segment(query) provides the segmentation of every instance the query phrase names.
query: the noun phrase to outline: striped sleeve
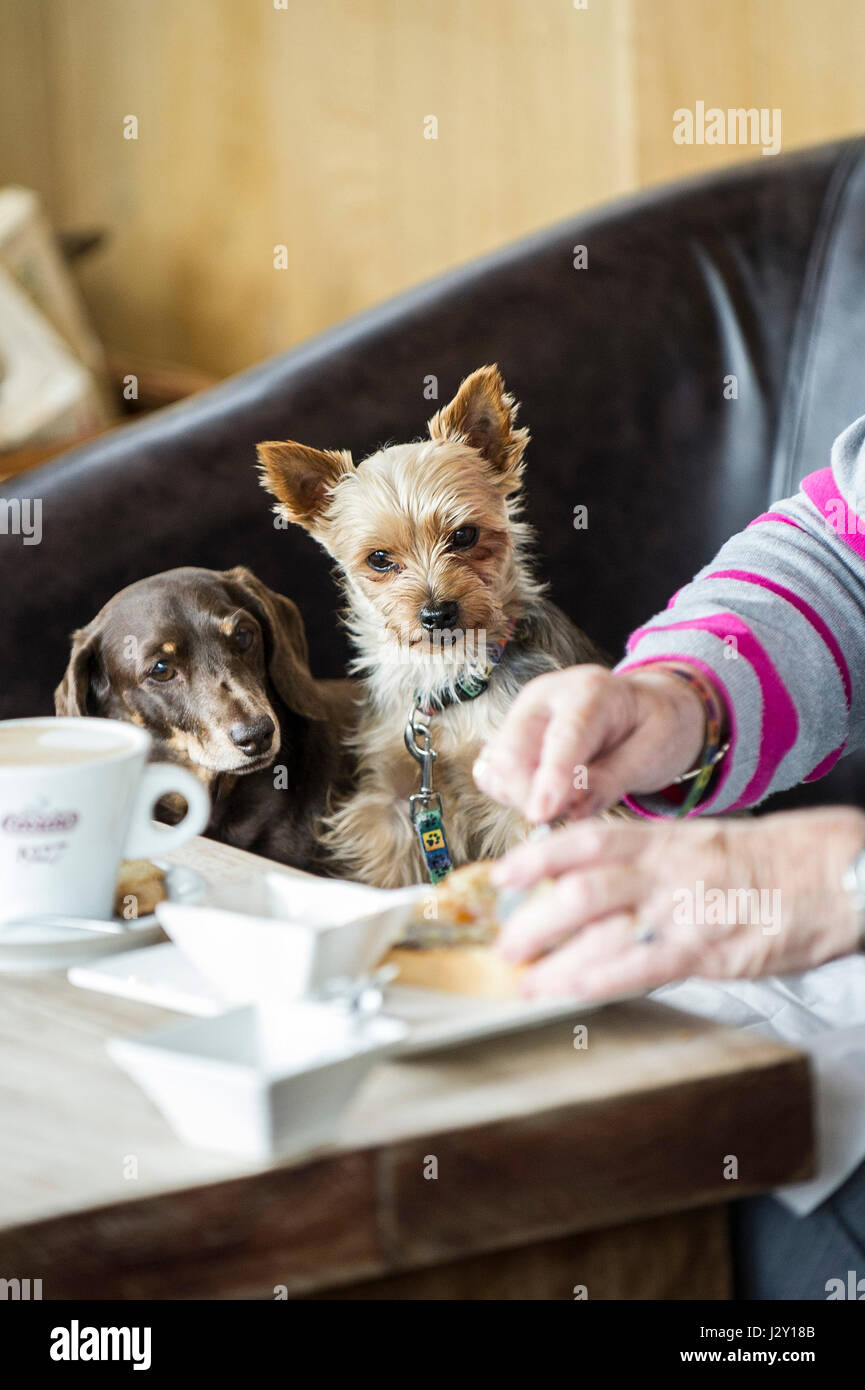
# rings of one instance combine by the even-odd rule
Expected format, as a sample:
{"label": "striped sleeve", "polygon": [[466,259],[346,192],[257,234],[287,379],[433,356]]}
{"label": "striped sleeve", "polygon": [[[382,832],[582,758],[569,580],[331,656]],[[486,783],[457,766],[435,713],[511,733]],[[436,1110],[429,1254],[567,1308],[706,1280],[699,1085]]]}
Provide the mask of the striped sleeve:
{"label": "striped sleeve", "polygon": [[[847,750],[865,745],[865,415],[834,441],[830,466],[805,478],[798,495],[777,503],[724,545],[714,560],[672,598],[667,609],[631,635],[619,672],[662,660],[685,660],[703,670],[719,688],[729,711],[731,744],[710,796],[697,808],[702,815],[754,806],[773,792],[825,775]],[[629,803],[644,815],[670,815],[672,806],[661,796],[645,796]]]}

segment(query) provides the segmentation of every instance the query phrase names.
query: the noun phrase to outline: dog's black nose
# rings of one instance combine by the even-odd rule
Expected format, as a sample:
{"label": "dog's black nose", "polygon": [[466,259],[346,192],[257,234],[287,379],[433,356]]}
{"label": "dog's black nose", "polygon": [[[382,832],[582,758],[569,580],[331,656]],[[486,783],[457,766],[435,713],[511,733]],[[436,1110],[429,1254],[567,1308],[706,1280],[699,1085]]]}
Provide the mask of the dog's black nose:
{"label": "dog's black nose", "polygon": [[445,601],[435,605],[431,604],[422,608],[419,615],[422,626],[429,631],[440,629],[454,629],[457,623],[459,610],[457,602],[453,601]]}
{"label": "dog's black nose", "polygon": [[237,724],[231,727],[230,736],[233,743],[245,754],[250,757],[260,756],[269,749],[275,729],[274,721],[269,717],[265,716],[250,724]]}

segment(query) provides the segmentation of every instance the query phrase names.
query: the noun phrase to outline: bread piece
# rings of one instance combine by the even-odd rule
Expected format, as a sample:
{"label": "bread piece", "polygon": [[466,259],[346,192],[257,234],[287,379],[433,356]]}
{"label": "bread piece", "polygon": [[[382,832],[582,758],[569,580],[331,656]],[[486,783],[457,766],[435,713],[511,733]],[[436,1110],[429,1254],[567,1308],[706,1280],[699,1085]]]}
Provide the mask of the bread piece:
{"label": "bread piece", "polygon": [[[150,915],[158,903],[167,897],[165,886],[165,872],[147,860],[122,860],[119,870],[115,894],[115,914],[127,921]],[[134,904],[128,899],[135,899]]]}
{"label": "bread piece", "polygon": [[382,963],[395,965],[399,971],[395,984],[492,999],[511,998],[519,994],[519,983],[525,967],[508,963],[490,946],[453,945],[437,947],[394,947],[388,953]]}
{"label": "bread piece", "polygon": [[470,864],[453,871],[424,898],[415,920],[407,929],[406,942],[391,949],[383,963],[395,965],[399,969],[398,984],[488,998],[508,998],[517,994],[524,966],[512,965],[499,956],[493,945],[500,928],[498,917],[498,893],[489,880],[492,862]]}

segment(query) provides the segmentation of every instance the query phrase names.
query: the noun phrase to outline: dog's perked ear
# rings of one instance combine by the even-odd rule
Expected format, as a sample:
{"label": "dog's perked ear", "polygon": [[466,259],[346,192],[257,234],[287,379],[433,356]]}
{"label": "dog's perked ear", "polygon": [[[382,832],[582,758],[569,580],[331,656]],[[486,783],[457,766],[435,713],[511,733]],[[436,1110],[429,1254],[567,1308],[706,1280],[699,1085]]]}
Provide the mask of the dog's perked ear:
{"label": "dog's perked ear", "polygon": [[325,716],[308,663],[308,647],[303,621],[297,606],[288,598],[269,589],[247,567],[239,566],[223,573],[224,580],[238,603],[252,613],[261,624],[265,646],[267,672],[274,689],[288,708],[309,719],[321,719]]}
{"label": "dog's perked ear", "polygon": [[431,438],[436,440],[457,439],[466,442],[504,476],[509,475],[517,481],[522,467],[522,457],[529,440],[529,430],[515,427],[518,406],[513,397],[506,391],[498,365],[478,368],[463,381],[455,397],[430,420],[428,427]]}
{"label": "dog's perked ear", "polygon": [[343,476],[354,471],[351,455],[347,451],[319,450],[291,441],[278,442],[270,441],[256,445],[262,486],[277,498],[278,505],[274,510],[288,520],[313,530],[330,499],[334,487]]}
{"label": "dog's perked ear", "polygon": [[54,694],[56,716],[70,717],[99,716],[102,712],[102,702],[108,688],[108,683],[101,670],[99,659],[101,631],[94,623],[73,633],[71,656],[64,675]]}

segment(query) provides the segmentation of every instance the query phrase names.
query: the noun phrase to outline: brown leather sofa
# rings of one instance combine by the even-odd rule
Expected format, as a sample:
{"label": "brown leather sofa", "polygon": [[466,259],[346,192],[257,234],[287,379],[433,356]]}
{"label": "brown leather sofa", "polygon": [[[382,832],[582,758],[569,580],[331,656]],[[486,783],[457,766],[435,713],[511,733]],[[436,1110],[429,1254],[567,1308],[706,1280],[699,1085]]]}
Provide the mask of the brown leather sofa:
{"label": "brown leather sofa", "polygon": [[[530,512],[540,537],[540,565],[558,602],[614,656],[629,630],[657,608],[737,529],[826,461],[833,437],[865,407],[865,141],[859,139],[751,164],[642,195],[574,218],[404,295],[183,403],[76,449],[50,464],[0,486],[0,496],[41,498],[44,536],[39,547],[0,534],[0,717],[52,711],[51,693],[65,665],[68,635],[121,586],[155,571],[187,563],[223,568],[242,562],[298,602],[306,618],[314,670],[322,676],[341,672],[346,654],[327,557],[303,533],[277,530],[253,468],[256,440],[285,437],[351,449],[357,459],[383,442],[417,437],[437,402],[423,398],[425,378],[437,377],[440,404],[475,365],[498,361],[533,436],[527,460]],[[854,757],[798,796],[865,800],[865,760]],[[588,506],[588,529],[574,529],[573,510]],[[724,399],[724,378],[738,379],[738,400]],[[576,245],[587,247],[588,268],[573,268]]]}

